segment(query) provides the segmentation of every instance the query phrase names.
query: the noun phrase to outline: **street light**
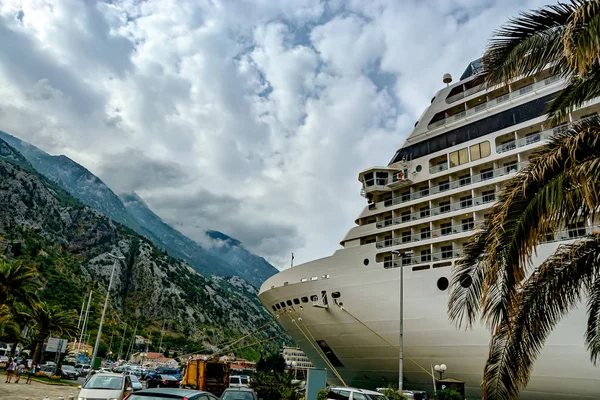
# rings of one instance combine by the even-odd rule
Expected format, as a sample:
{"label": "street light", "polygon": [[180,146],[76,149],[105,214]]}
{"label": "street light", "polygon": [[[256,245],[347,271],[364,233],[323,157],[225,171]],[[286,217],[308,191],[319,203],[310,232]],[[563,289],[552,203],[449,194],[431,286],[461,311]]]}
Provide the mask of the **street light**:
{"label": "street light", "polygon": [[442,379],[444,371],[445,372],[447,368],[448,367],[444,364],[440,364],[442,365],[435,365],[434,369],[440,374],[440,380]]}
{"label": "street light", "polygon": [[[114,260],[113,266],[110,278],[102,314],[98,330],[95,344],[92,355],[92,366],[96,357],[100,342],[102,328],[106,310],[108,302],[113,279],[117,264],[119,260],[123,260],[126,258],[121,256],[116,256],[110,253],[107,255]],[[90,376],[92,369],[91,367],[88,373],[88,377]]]}
{"label": "street light", "polygon": [[[401,260],[399,265],[400,275],[400,279],[399,284],[400,288],[399,293],[400,300],[399,301],[400,305],[399,320],[400,318],[399,327],[399,382],[398,389],[401,393],[403,389],[403,266]],[[401,258],[402,253],[398,250],[394,250],[390,252],[398,258]]]}

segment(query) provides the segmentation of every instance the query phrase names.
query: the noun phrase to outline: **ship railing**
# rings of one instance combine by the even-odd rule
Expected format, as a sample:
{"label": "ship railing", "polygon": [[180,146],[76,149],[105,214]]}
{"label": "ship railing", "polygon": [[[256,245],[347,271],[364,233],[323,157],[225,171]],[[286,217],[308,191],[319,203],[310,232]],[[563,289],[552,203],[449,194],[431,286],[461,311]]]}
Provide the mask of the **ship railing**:
{"label": "ship railing", "polygon": [[387,227],[393,225],[397,225],[418,220],[451,212],[459,210],[463,210],[496,201],[496,194],[495,192],[472,198],[467,196],[463,199],[458,201],[432,208],[430,208],[396,218],[383,220],[376,223],[376,227],[379,228]]}
{"label": "ship railing", "polygon": [[444,237],[461,233],[473,231],[475,228],[473,221],[468,223],[460,224],[443,227],[439,229],[422,231],[419,233],[407,235],[382,241],[376,243],[376,248],[384,248],[392,246],[402,245],[427,240],[434,238]]}
{"label": "ship railing", "polygon": [[496,147],[497,153],[503,153],[532,144],[540,142],[542,140],[546,140],[556,133],[556,128],[547,130],[533,134],[523,138],[499,145]]}
{"label": "ship railing", "polygon": [[391,268],[395,268],[403,266],[409,266],[428,263],[436,261],[441,261],[454,259],[460,257],[463,251],[456,249],[433,253],[425,252],[418,254],[411,254],[411,252],[407,252],[399,257],[399,258],[392,261],[384,261],[384,268],[388,269]]}
{"label": "ship railing", "polygon": [[443,171],[448,169],[449,166],[447,162],[440,164],[429,168],[430,174],[431,174]]}
{"label": "ship railing", "polygon": [[456,114],[434,122],[428,125],[429,130],[452,123],[485,111],[497,105],[520,97],[534,92],[539,89],[541,89],[560,80],[560,76],[553,76],[537,82],[493,99],[469,109]]}
{"label": "ship railing", "polygon": [[384,206],[388,207],[440,193],[462,187],[467,187],[472,184],[510,174],[522,169],[528,162],[523,162],[507,166],[466,176],[454,181],[438,185],[437,185],[421,191],[409,194],[405,194],[388,200],[384,202]]}

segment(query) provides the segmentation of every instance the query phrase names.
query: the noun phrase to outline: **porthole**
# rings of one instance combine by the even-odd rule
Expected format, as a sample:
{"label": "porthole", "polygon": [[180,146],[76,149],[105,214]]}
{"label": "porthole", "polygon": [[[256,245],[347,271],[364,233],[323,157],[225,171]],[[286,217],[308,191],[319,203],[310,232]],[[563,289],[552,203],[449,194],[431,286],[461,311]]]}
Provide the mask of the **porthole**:
{"label": "porthole", "polygon": [[296,299],[293,299],[293,303],[296,305],[300,304],[300,300],[298,298],[294,298]]}
{"label": "porthole", "polygon": [[308,297],[302,297],[301,300],[303,303],[308,303],[309,300]]}
{"label": "porthole", "polygon": [[318,301],[318,296],[316,295],[312,295],[310,299],[312,300],[310,301],[316,302],[314,301]]}
{"label": "porthole", "polygon": [[332,291],[331,296],[333,299],[337,299],[340,298],[341,294],[340,292],[333,292]]}
{"label": "porthole", "polygon": [[460,284],[463,288],[467,288],[471,286],[472,284],[472,280],[471,276],[467,275],[463,275],[460,279]]}
{"label": "porthole", "polygon": [[277,308],[273,305],[272,307],[273,311],[277,311]]}
{"label": "porthole", "polygon": [[276,304],[277,311],[278,310],[282,309],[281,308],[280,304]]}
{"label": "porthole", "polygon": [[285,308],[286,306],[287,305],[283,302],[280,302],[281,307]]}
{"label": "porthole", "polygon": [[369,260],[370,259],[366,258],[363,260],[363,264],[366,266],[370,265],[369,264]]}
{"label": "porthole", "polygon": [[287,306],[292,306],[292,301],[291,300],[287,300],[286,302]]}
{"label": "porthole", "polygon": [[418,124],[419,122],[420,121],[416,121],[414,125],[415,128]]}
{"label": "porthole", "polygon": [[445,277],[440,277],[437,282],[437,286],[439,290],[444,291],[448,288],[449,284],[449,282],[447,278]]}
{"label": "porthole", "polygon": [[416,172],[420,172],[422,171],[422,167],[421,165],[417,165],[416,168]]}

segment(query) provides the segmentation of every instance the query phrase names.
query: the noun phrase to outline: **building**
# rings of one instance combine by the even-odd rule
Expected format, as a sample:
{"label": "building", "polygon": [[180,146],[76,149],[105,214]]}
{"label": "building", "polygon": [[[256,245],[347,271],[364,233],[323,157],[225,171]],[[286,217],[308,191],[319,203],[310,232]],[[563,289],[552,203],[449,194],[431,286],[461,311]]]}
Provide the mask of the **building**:
{"label": "building", "polygon": [[152,342],[151,340],[139,335],[136,335],[135,340],[135,344],[139,346],[143,345],[147,345],[152,344]]}
{"label": "building", "polygon": [[153,352],[140,352],[132,354],[131,361],[151,368],[164,367],[176,368],[180,365],[175,359],[168,357],[164,357],[163,353]]}
{"label": "building", "polygon": [[[284,346],[281,353],[287,365],[297,369],[307,369],[314,368],[310,360],[300,348],[296,347],[290,347]],[[294,365],[293,363],[297,363]]]}

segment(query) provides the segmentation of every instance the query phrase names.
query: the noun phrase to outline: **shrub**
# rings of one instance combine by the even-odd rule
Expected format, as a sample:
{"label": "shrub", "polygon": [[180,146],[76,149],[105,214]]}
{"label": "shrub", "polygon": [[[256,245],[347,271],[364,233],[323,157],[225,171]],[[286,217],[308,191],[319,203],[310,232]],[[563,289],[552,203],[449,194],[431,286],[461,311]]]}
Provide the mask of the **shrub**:
{"label": "shrub", "polygon": [[390,400],[408,400],[408,397],[395,388],[390,385],[391,386],[389,386],[383,390],[383,394]]}
{"label": "shrub", "polygon": [[61,380],[61,377],[56,375],[54,375],[49,378],[54,381],[58,381]]}
{"label": "shrub", "polygon": [[463,400],[463,399],[462,395],[458,392],[454,390],[450,389],[444,389],[436,391],[434,398],[436,400]]}
{"label": "shrub", "polygon": [[326,400],[329,394],[329,388],[325,388],[325,389],[320,390],[317,395],[317,400]]}
{"label": "shrub", "polygon": [[44,378],[48,376],[44,373],[40,372],[36,372],[35,375],[36,377],[40,377]]}

